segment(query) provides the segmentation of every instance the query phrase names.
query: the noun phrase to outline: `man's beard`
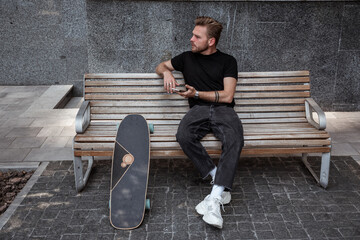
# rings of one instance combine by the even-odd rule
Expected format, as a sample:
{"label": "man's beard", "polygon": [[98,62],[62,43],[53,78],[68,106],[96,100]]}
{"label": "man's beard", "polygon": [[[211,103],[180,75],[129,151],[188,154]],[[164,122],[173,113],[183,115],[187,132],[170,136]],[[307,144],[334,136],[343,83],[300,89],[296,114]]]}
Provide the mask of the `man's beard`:
{"label": "man's beard", "polygon": [[203,48],[199,48],[197,47],[194,51],[192,47],[191,51],[194,53],[201,53],[207,50],[208,50],[209,46],[207,43],[206,46],[202,47]]}

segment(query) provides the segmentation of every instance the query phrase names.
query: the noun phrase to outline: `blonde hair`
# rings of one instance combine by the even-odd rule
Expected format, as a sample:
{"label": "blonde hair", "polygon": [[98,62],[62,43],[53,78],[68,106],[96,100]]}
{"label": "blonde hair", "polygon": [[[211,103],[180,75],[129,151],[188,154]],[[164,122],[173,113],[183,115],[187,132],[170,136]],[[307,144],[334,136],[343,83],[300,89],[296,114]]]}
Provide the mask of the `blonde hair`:
{"label": "blonde hair", "polygon": [[206,26],[207,28],[207,37],[210,38],[214,37],[215,39],[215,44],[216,46],[220,38],[221,32],[223,28],[221,23],[210,17],[206,16],[200,16],[196,18],[195,23],[196,26]]}

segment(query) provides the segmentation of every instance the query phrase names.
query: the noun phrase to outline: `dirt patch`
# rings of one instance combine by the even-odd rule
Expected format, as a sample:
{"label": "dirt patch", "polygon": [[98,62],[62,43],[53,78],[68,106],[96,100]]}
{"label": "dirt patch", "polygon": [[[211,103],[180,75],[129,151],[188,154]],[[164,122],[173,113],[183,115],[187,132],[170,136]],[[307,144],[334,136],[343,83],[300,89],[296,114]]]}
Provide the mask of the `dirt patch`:
{"label": "dirt patch", "polygon": [[1,188],[0,197],[0,216],[3,212],[4,213],[16,196],[21,190],[23,188],[34,172],[35,171],[10,171],[6,172],[0,172],[0,190]]}

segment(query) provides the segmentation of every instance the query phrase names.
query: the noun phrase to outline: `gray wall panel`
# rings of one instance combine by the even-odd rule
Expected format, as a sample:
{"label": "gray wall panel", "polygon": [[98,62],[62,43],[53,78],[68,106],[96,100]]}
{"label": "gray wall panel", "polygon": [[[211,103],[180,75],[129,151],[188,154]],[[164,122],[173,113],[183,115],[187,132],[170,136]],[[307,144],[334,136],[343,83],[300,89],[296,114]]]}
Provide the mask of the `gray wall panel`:
{"label": "gray wall panel", "polygon": [[223,23],[224,28],[218,48],[237,57],[239,71],[265,71],[310,70],[312,95],[324,110],[338,110],[345,111],[360,110],[360,59],[360,3],[355,1],[264,1],[129,1],[107,0],[40,0],[36,1],[15,0],[11,1],[1,0],[0,25],[1,54],[0,63],[0,85],[75,84],[75,95],[81,95],[83,74],[89,72],[153,72],[158,63],[189,49],[194,18],[199,15],[210,15]]}

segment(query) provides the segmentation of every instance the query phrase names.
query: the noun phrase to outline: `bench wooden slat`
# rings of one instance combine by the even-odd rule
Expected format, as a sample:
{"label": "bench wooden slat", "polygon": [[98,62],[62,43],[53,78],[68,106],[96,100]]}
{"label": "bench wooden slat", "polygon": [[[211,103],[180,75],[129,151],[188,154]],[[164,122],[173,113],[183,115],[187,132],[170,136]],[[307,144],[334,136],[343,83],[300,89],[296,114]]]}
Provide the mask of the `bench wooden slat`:
{"label": "bench wooden slat", "polygon": [[[287,135],[291,136],[291,134],[295,134],[299,135],[299,138],[308,134],[308,136],[313,136],[308,138],[316,138],[316,137],[320,138],[320,136],[327,137],[326,133],[319,133],[315,131],[293,130],[282,131],[278,130],[268,131],[260,130],[262,131],[244,131],[244,135],[247,136],[259,136],[264,135],[265,139],[267,134],[271,134],[275,135],[277,134],[280,136],[287,136]],[[83,139],[83,136],[86,140],[87,138],[88,137],[94,137],[94,139],[98,137],[115,137],[115,136],[117,132],[116,130],[111,131],[105,130],[102,131],[86,131],[86,133],[75,135],[80,138],[78,139]],[[164,131],[162,132],[160,131],[152,137],[165,136],[174,136],[176,132],[176,130],[172,131]]]}
{"label": "bench wooden slat", "polygon": [[[305,117],[305,113],[303,112],[280,112],[278,113],[271,112],[267,113],[239,113],[238,115],[241,119],[243,121],[247,121],[247,123],[252,120],[254,120],[254,123],[260,121],[255,121],[256,119],[267,118],[288,118]],[[153,121],[154,120],[181,120],[184,115],[183,113],[165,113],[161,114],[143,113],[142,115],[145,119]],[[93,114],[92,112],[91,117],[94,120],[120,120],[124,119],[127,115],[128,114]],[[272,122],[275,120],[273,119],[263,119],[265,123],[268,120]],[[277,120],[281,121],[283,120],[279,119]],[[291,122],[291,119],[289,119],[289,122]]]}
{"label": "bench wooden slat", "polygon": [[[138,78],[143,79],[160,78],[158,77],[160,76],[155,73],[88,73],[84,75],[85,79],[95,79],[99,78],[99,79],[103,78],[107,79],[116,78]],[[277,72],[274,71],[270,72],[240,72],[238,73],[238,77],[282,77],[303,76],[309,76],[309,71],[285,71]],[[181,78],[183,77],[181,73],[174,72],[173,74],[175,78]]]}
{"label": "bench wooden slat", "polygon": [[297,112],[301,111],[304,112],[305,110],[305,106],[301,105],[302,106],[270,106],[262,107],[264,106],[257,107],[259,106],[243,107],[244,106],[238,107],[234,107],[235,111],[238,113],[243,113],[262,112],[272,112],[276,113],[277,112]]}
{"label": "bench wooden slat", "polygon": [[162,87],[117,87],[88,87],[85,89],[85,93],[136,93],[140,92],[145,93],[155,93],[164,92],[164,88]]}
{"label": "bench wooden slat", "polygon": [[[162,79],[152,79],[146,80],[138,79],[140,80],[128,79],[123,79],[119,80],[90,80],[85,81],[85,87],[106,87],[125,86],[123,87],[130,86],[162,86],[164,85]],[[185,83],[183,79],[177,79],[177,82],[182,85],[186,84]]]}
{"label": "bench wooden slat", "polygon": [[[253,130],[264,129],[264,131],[273,130],[277,130],[277,129],[281,130],[286,129],[297,129],[301,130],[302,129],[307,130],[322,131],[316,129],[310,124],[308,122],[304,123],[289,123],[261,124],[243,124],[244,130]],[[156,131],[159,131],[171,129],[177,130],[177,126],[168,126],[164,125],[162,126],[156,126]],[[90,128],[95,126],[91,124],[89,129],[92,129]],[[116,125],[115,123],[114,126]]]}
{"label": "bench wooden slat", "polygon": [[[297,140],[291,140],[285,139],[287,140],[249,140],[245,141],[245,147],[273,146],[323,146],[330,145],[331,141],[327,139],[315,139],[317,140],[309,139],[302,139],[301,141]],[[74,142],[74,148],[79,149],[111,149],[113,148],[114,144],[113,142],[108,143],[104,142],[90,142],[92,143],[84,142],[86,143],[78,142]],[[176,148],[181,148],[177,142],[156,142],[150,141],[150,148],[152,149],[161,148],[159,149]],[[218,141],[203,141],[202,143],[204,147],[213,148],[221,148],[221,143]]]}
{"label": "bench wooden slat", "polygon": [[276,105],[283,104],[281,105],[300,104],[304,104],[305,100],[304,98],[283,98],[281,99],[245,99],[237,100],[236,103],[237,106],[248,105]]}
{"label": "bench wooden slat", "polygon": [[262,78],[239,78],[238,80],[238,84],[266,84],[285,83],[308,83],[310,82],[310,78],[308,77],[301,77],[283,78],[270,78],[264,77]]}
{"label": "bench wooden slat", "polygon": [[275,72],[240,72],[238,73],[238,77],[246,78],[253,77],[255,78],[260,77],[283,77],[302,76],[309,76],[309,71],[287,71],[277,72],[273,71]]}
{"label": "bench wooden slat", "polygon": [[[279,140],[290,139],[288,140],[295,139],[327,139],[330,137],[328,133],[289,133],[287,134],[244,134],[244,139],[247,140]],[[160,136],[158,135],[152,135],[151,137],[151,141],[158,142],[167,142],[171,141],[175,142],[176,140],[175,135],[173,134],[171,135]],[[203,141],[219,141],[213,134],[209,134],[203,138]],[[86,138],[82,140],[86,142]]]}
{"label": "bench wooden slat", "polygon": [[[121,108],[117,107],[94,107],[90,110],[92,114],[116,114],[127,113],[131,112],[135,114],[145,113],[181,113],[185,114],[189,109],[188,107],[157,107],[125,107]],[[234,107],[235,111],[239,113],[260,112],[289,112],[293,111],[297,112],[301,111],[305,111],[305,106],[280,106],[260,107],[254,106],[252,107]]]}
{"label": "bench wooden slat", "polygon": [[[132,95],[126,94],[115,94],[111,95],[101,94],[85,94],[85,100],[157,100],[182,99],[180,95],[174,94],[159,93],[159,94],[130,94]],[[310,97],[310,92],[299,92],[296,91],[292,92],[247,92],[235,93],[234,97],[235,99],[248,98],[290,98],[288,97],[298,98],[300,97],[305,98]]]}
{"label": "bench wooden slat", "polygon": [[[312,127],[308,127],[306,123],[300,123],[286,124],[280,123],[282,124],[243,124],[244,132],[262,132],[267,133],[265,132],[280,131],[284,131],[312,132],[324,132],[324,130],[318,130]],[[117,131],[117,125],[114,121],[114,123],[110,125],[102,125],[102,123],[93,123],[88,127],[86,132],[109,131]],[[155,128],[156,132],[173,132],[177,130],[177,126],[169,125],[156,125]]]}
{"label": "bench wooden slat", "polygon": [[[308,152],[315,153],[321,153],[330,152],[330,148],[326,147],[301,147],[297,148],[295,147],[293,148],[243,148],[241,154],[241,156],[264,155],[272,155],[277,154],[275,155],[284,154],[293,154],[310,153]],[[151,153],[151,157],[154,158],[161,158],[165,157],[166,158],[170,157],[174,158],[179,157],[186,157],[184,153],[180,150],[169,150],[165,151],[159,150],[153,150]],[[221,153],[221,150],[207,149],[208,154],[212,157],[219,157]]]}
{"label": "bench wooden slat", "polygon": [[246,92],[247,91],[260,91],[264,92],[277,91],[309,91],[310,89],[310,85],[306,84],[307,85],[292,85],[274,86],[238,86],[236,87],[236,91]]}
{"label": "bench wooden slat", "polygon": [[[188,101],[183,99],[177,100],[139,100],[125,101],[127,100],[119,101],[100,101],[102,100],[96,101],[91,101],[89,106],[96,107],[122,107],[126,106],[131,107],[137,107],[142,106],[147,107],[152,106],[165,107],[169,106],[173,107],[180,106],[184,106],[188,107]],[[305,100],[304,98],[285,98],[281,99],[241,99],[236,101],[236,106],[251,105],[285,105],[300,104],[304,104]]]}
{"label": "bench wooden slat", "polygon": [[[119,80],[85,80],[85,87],[108,87],[125,86],[123,87],[130,86],[163,86],[163,79],[152,79],[144,80],[140,79],[136,80],[132,79],[123,79]],[[238,86],[245,86],[249,84],[268,84],[266,85],[272,84],[283,83],[281,84],[290,83],[309,83],[310,81],[309,77],[296,77],[294,78],[239,78],[237,82]],[[176,81],[182,86],[186,85],[184,79],[178,79]]]}
{"label": "bench wooden slat", "polygon": [[[84,75],[85,79],[123,79],[121,78],[128,79],[157,79],[161,77],[155,73],[88,73]],[[183,78],[183,75],[180,73],[173,73],[173,76],[176,78]]]}
{"label": "bench wooden slat", "polygon": [[[330,152],[332,148],[326,147],[295,147],[291,148],[243,148],[241,155],[244,156],[258,155],[287,154],[293,154],[310,153],[308,152],[315,153],[323,153]],[[186,157],[182,150],[175,149],[173,150],[151,150],[151,158],[166,157]],[[111,157],[113,153],[112,150],[88,151],[84,150],[80,151],[78,150],[74,150],[74,156],[80,157],[83,156],[106,156]],[[221,150],[206,149],[210,156],[218,156],[221,154]]]}
{"label": "bench wooden slat", "polygon": [[[317,134],[321,135],[328,136],[326,132],[317,130],[318,129],[294,129],[296,128],[282,129],[267,128],[259,129],[246,129],[246,126],[244,129],[244,136],[257,135],[280,134],[284,135],[293,134]],[[87,137],[94,136],[92,137],[103,136],[115,136],[117,131],[116,129],[108,129],[104,128],[102,129],[88,129],[85,133],[81,134],[77,134],[77,136],[82,137]],[[167,130],[160,130],[156,129],[156,133],[155,133],[151,136],[164,136],[175,135],[177,129],[175,125],[172,129],[169,125]],[[160,126],[156,126],[157,128]]]}
{"label": "bench wooden slat", "polygon": [[170,101],[166,100],[153,100],[151,101],[147,100],[143,101],[139,100],[127,101],[92,101],[90,102],[90,106],[95,107],[144,107],[149,107],[153,106],[164,107],[170,106],[173,107],[184,106],[188,107],[189,106],[188,101],[183,99],[178,99],[180,100],[174,100]]}
{"label": "bench wooden slat", "polygon": [[[284,135],[291,134],[321,134],[321,135],[325,134],[325,133],[318,130],[317,131],[313,130],[295,129],[262,129],[256,130],[258,129],[253,129],[249,130],[245,128],[244,130],[244,134],[245,136],[258,135],[280,134]],[[172,129],[174,130],[170,130],[164,131],[166,130],[160,131],[162,130],[156,130],[156,135],[155,133],[152,135],[157,136],[164,136],[175,135],[177,129]],[[93,134],[97,134],[96,131],[92,131]],[[116,134],[116,131],[113,131],[114,135]]]}
{"label": "bench wooden slat", "polygon": [[247,92],[245,93],[241,92],[243,93],[235,93],[234,99],[240,98],[238,99],[245,98],[290,98],[288,97],[298,98],[300,97],[305,98],[310,97],[310,92],[261,92],[251,93]]}
{"label": "bench wooden slat", "polygon": [[177,108],[171,107],[125,107],[121,108],[115,107],[94,107],[90,110],[92,114],[116,114],[129,113],[130,111],[134,114],[138,114],[143,113],[143,114],[150,113],[160,113],[164,112],[169,113],[182,113],[182,114],[186,113],[189,109],[188,107],[175,107]]}
{"label": "bench wooden slat", "polygon": [[[276,118],[256,119],[241,119],[242,123],[245,124],[255,124],[268,123],[266,124],[275,123],[307,123],[307,120],[304,118],[298,117],[300,118],[295,117],[293,118],[286,118],[284,119],[280,118]],[[150,119],[146,119],[149,121],[155,125],[155,126],[159,125],[178,125],[180,121],[181,120],[168,120]],[[103,120],[99,121],[99,124],[104,125],[109,124],[107,125],[112,125],[121,120],[122,119],[113,119],[109,120]],[[95,123],[94,121],[93,124]]]}
{"label": "bench wooden slat", "polygon": [[[85,87],[85,93],[136,93],[140,92],[145,93],[159,93],[166,92],[162,86],[156,87],[149,87],[148,85],[144,86],[135,86],[137,87],[131,86],[122,85],[122,87]],[[256,91],[268,92],[269,91],[306,91],[310,90],[310,85],[306,84],[307,85],[294,85],[272,86],[237,86],[236,89],[237,92]],[[180,88],[185,89],[184,86]]]}
{"label": "bench wooden slat", "polygon": [[[284,118],[286,119],[281,118],[277,118],[257,119],[241,119],[242,123],[244,124],[248,124],[273,123],[289,123],[287,122],[296,123],[307,123],[307,120],[304,118],[297,118],[293,117],[295,118]],[[178,125],[180,122],[180,120],[166,120],[152,119],[148,118],[147,120],[149,121],[155,125]],[[114,120],[116,123],[122,119],[112,119],[110,120],[105,120],[100,124],[105,124],[107,123],[111,125],[114,124]]]}
{"label": "bench wooden slat", "polygon": [[[303,122],[305,123],[269,123],[261,124],[259,123],[255,125],[256,124],[243,124],[245,130],[267,129],[275,129],[273,130],[280,129],[303,129],[319,131],[325,131],[323,130],[318,130],[312,126],[312,125],[307,122]],[[116,128],[120,122],[119,121],[109,122],[98,122],[92,121],[89,126],[87,130],[100,129],[102,128],[107,129],[111,128],[112,130],[116,130]],[[159,126],[155,126],[156,131],[162,130],[173,129],[177,129],[177,126],[169,125],[157,125]]]}
{"label": "bench wooden slat", "polygon": [[149,95],[151,94],[146,95],[140,94],[125,95],[115,94],[111,95],[101,94],[85,94],[85,100],[152,100],[159,99],[157,100],[181,99],[181,97],[176,94],[172,94],[158,93],[160,94],[155,94]]}
{"label": "bench wooden slat", "polygon": [[[290,133],[288,134],[265,134],[247,135],[246,133],[244,137],[245,141],[250,140],[283,140],[287,139],[292,140],[296,139],[300,140],[305,139],[327,139],[330,137],[328,133],[304,133],[300,134],[294,133]],[[76,136],[75,139],[76,142],[114,142],[116,133],[112,136]],[[162,135],[152,134],[151,137],[151,142],[176,142],[175,131],[171,134],[166,135]],[[209,134],[203,138],[203,141],[219,141],[213,134]]]}
{"label": "bench wooden slat", "polygon": [[256,155],[260,155],[277,154],[275,155],[284,154],[291,154],[312,153],[326,153],[331,151],[331,147],[300,147],[286,148],[282,148],[278,147],[280,148],[249,148],[245,148],[241,151],[243,156]]}

